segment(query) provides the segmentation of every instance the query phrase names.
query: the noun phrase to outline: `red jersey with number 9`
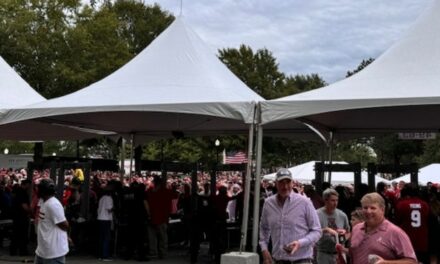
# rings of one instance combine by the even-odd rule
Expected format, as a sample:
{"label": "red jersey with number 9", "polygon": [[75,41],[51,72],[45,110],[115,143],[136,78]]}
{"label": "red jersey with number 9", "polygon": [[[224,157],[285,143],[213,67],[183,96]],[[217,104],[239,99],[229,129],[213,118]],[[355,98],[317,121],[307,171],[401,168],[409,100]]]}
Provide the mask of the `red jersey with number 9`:
{"label": "red jersey with number 9", "polygon": [[406,232],[410,239],[412,243],[413,247],[416,252],[428,252],[428,227],[429,209],[429,205],[424,201],[419,198],[415,197],[411,197],[409,198],[405,198],[399,201],[396,206],[395,213],[396,224],[402,228]]}

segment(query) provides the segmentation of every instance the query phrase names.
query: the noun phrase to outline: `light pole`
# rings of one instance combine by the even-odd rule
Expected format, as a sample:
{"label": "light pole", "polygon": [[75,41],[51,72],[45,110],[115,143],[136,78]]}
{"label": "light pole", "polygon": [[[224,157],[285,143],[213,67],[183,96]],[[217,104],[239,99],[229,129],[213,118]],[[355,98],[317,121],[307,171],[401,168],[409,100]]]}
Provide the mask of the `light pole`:
{"label": "light pole", "polygon": [[218,139],[215,140],[216,154],[216,163],[218,166],[219,160],[219,154],[220,140]]}
{"label": "light pole", "polygon": [[214,143],[216,150],[216,159],[215,170],[213,174],[212,173],[211,182],[211,194],[214,195],[215,195],[216,189],[216,184],[217,174],[219,166],[219,154],[220,140],[218,139],[216,139]]}

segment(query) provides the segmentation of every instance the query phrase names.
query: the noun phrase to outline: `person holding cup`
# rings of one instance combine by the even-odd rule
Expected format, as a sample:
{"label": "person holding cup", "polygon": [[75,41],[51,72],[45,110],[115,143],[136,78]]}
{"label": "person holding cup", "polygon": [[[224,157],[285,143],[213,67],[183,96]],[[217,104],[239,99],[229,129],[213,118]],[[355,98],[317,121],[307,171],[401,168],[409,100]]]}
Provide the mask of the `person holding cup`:
{"label": "person holding cup", "polygon": [[[276,180],[277,194],[267,198],[263,206],[260,224],[260,239],[259,243],[261,248],[264,264],[311,264],[313,256],[313,248],[315,244],[321,236],[321,228],[318,216],[312,202],[306,197],[296,193],[293,190],[293,178],[291,172],[287,169],[280,169],[276,174]],[[272,253],[268,248],[269,240],[272,240]]]}

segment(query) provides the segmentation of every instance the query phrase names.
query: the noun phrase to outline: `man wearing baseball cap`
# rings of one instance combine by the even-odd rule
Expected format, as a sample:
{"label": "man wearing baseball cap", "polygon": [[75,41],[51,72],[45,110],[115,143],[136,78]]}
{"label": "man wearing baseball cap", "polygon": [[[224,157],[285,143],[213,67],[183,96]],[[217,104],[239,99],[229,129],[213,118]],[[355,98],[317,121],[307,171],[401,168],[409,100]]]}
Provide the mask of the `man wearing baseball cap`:
{"label": "man wearing baseball cap", "polygon": [[[263,264],[269,264],[273,263],[280,264],[311,264],[313,256],[313,248],[315,244],[321,236],[321,228],[319,218],[313,205],[308,198],[293,192],[293,178],[291,172],[287,169],[282,168],[276,174],[276,185],[278,192],[266,199],[263,206],[260,224],[260,245],[263,257]],[[272,253],[268,251],[269,238],[272,242]]]}

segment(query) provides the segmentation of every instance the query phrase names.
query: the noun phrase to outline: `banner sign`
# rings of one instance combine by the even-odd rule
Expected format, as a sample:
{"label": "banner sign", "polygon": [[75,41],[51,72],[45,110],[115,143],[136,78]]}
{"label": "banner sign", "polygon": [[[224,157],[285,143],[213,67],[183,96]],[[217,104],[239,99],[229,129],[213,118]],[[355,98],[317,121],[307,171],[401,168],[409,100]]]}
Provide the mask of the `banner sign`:
{"label": "banner sign", "polygon": [[432,132],[407,132],[403,133],[398,133],[398,137],[399,139],[408,140],[424,140],[435,139],[436,137],[436,133]]}

